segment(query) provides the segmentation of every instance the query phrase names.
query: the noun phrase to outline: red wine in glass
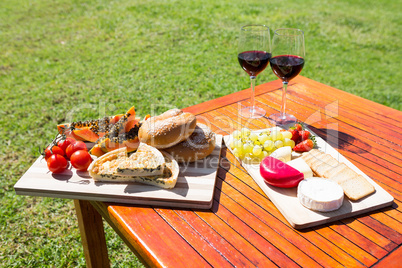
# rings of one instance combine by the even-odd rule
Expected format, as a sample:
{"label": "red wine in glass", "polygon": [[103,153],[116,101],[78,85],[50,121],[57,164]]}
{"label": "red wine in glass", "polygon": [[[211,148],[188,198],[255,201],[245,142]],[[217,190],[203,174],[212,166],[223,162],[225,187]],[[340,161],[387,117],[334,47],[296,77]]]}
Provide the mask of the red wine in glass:
{"label": "red wine in glass", "polygon": [[281,56],[276,56],[270,59],[270,65],[275,75],[283,81],[287,82],[297,76],[301,71],[304,65],[304,60],[302,57],[293,55],[279,55]]}
{"label": "red wine in glass", "polygon": [[269,27],[262,25],[247,25],[242,27],[240,31],[238,52],[238,60],[242,68],[249,76],[251,84],[250,104],[240,109],[239,112],[240,116],[247,118],[259,118],[265,115],[265,110],[255,105],[255,88],[256,78],[268,65],[271,55],[271,44]]}
{"label": "red wine in glass", "polygon": [[282,103],[280,113],[272,114],[267,118],[278,125],[285,126],[294,124],[297,120],[296,116],[286,113],[285,114],[286,106],[286,100],[287,88],[289,81],[297,76],[303,69],[305,62],[304,33],[300,29],[288,28],[282,28],[274,31],[274,35],[272,44],[273,48],[272,51],[272,56],[270,60],[270,66],[275,75],[282,80],[283,85],[282,90]]}
{"label": "red wine in glass", "polygon": [[249,75],[250,76],[256,76],[260,73],[266,68],[271,57],[271,53],[266,52],[262,51],[258,51],[254,50],[255,51],[246,51],[238,54],[238,60],[240,64],[244,71],[246,71]]}

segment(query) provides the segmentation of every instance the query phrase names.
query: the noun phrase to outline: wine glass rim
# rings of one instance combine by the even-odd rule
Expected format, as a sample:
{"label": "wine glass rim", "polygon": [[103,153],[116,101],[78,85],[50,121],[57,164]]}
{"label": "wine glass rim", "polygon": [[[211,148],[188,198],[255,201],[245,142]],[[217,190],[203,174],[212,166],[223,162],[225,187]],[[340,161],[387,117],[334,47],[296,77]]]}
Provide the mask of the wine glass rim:
{"label": "wine glass rim", "polygon": [[[279,35],[295,36],[304,35],[304,33],[301,29],[295,28],[279,28],[274,31],[274,34]],[[282,31],[283,30],[291,30],[295,32],[295,34],[288,34],[290,33],[282,34],[278,33],[278,31]]]}
{"label": "wine glass rim", "polygon": [[[269,32],[270,28],[269,27],[263,24],[247,24],[249,25],[245,25],[241,27],[241,30],[244,31],[263,31],[268,30]],[[253,28],[248,28],[250,27],[262,27],[260,28],[262,29]],[[261,28],[266,28],[264,29]]]}

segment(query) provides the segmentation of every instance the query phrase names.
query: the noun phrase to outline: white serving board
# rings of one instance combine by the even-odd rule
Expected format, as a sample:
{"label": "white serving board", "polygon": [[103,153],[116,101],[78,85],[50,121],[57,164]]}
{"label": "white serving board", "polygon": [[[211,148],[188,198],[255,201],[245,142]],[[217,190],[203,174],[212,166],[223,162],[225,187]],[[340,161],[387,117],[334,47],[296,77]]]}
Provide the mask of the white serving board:
{"label": "white serving board", "polygon": [[52,174],[48,169],[45,160],[40,156],[14,186],[16,193],[20,195],[25,195],[64,198],[133,204],[187,208],[208,209],[212,207],[217,172],[222,144],[222,135],[216,135],[216,146],[213,152],[207,158],[186,165],[180,164],[180,172],[176,186],[172,189],[164,189],[154,186],[147,185],[139,183],[108,183],[94,182],[87,172],[82,172],[70,167],[62,173],[58,174]]}
{"label": "white serving board", "polygon": [[[394,199],[392,196],[354,165],[326,142],[314,133],[309,130],[316,138],[317,146],[319,150],[331,155],[340,162],[343,162],[359,174],[365,177],[375,188],[376,192],[368,196],[355,202],[350,201],[346,196],[340,209],[332,212],[316,212],[306,208],[299,201],[297,197],[297,187],[291,188],[280,188],[266,184],[264,180],[260,174],[259,165],[253,165],[244,163],[239,160],[254,180],[274,204],[291,225],[296,229],[302,229],[319,225],[354,216],[388,206],[392,204]],[[230,147],[231,136],[227,134],[224,138],[225,143],[229,150],[232,151]],[[292,160],[301,155],[297,153],[292,153]],[[254,131],[258,133],[264,130]]]}

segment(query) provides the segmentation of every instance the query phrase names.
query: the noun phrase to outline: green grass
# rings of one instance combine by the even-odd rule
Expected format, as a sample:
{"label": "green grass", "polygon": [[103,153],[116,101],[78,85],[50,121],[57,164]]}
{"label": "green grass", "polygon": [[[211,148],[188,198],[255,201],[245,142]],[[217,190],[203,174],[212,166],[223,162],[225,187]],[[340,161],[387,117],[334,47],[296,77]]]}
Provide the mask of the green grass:
{"label": "green grass", "polygon": [[[241,70],[236,58],[238,32],[242,25],[252,23],[265,23],[273,29],[281,27],[296,27],[305,30],[306,46],[306,63],[302,75],[396,109],[402,110],[401,73],[400,69],[402,20],[398,1],[353,0],[335,1],[243,1],[239,0],[221,1],[167,1],[160,0],[150,1],[62,0],[58,1],[42,0],[33,1],[2,0],[0,4],[0,137],[2,144],[0,151],[0,201],[0,263],[7,267],[52,267],[85,265],[73,204],[71,200],[17,196],[12,187],[38,156],[37,150],[55,137],[55,124],[63,122],[124,112],[134,104],[139,115],[162,111],[172,107],[186,107],[249,87],[247,75]],[[106,223],[106,229],[110,258],[114,267],[132,267],[140,264]],[[258,77],[258,84],[276,79],[269,69]]]}

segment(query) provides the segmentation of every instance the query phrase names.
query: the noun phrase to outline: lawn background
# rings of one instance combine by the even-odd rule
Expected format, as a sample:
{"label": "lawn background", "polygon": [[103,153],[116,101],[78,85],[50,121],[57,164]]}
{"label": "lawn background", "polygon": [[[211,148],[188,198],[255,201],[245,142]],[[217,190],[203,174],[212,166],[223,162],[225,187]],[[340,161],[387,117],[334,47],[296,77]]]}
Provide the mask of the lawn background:
{"label": "lawn background", "polygon": [[[2,145],[0,149],[0,215],[0,264],[6,267],[44,267],[85,266],[73,204],[71,200],[18,196],[14,194],[13,185],[39,155],[38,148],[46,145],[56,134],[56,124],[72,120],[92,118],[123,112],[135,104],[138,115],[161,112],[172,107],[186,107],[249,87],[249,80],[238,64],[236,54],[239,28],[246,24],[266,24],[273,29],[283,27],[296,27],[304,30],[306,42],[306,63],[301,75],[399,110],[402,110],[401,69],[401,51],[402,13],[399,1],[354,0],[334,1],[278,1],[211,0],[195,1],[151,1],[57,0],[2,0],[0,5],[0,140]],[[112,267],[132,267],[141,265],[106,223],[107,241]],[[258,78],[258,84],[277,79],[268,68]]]}

